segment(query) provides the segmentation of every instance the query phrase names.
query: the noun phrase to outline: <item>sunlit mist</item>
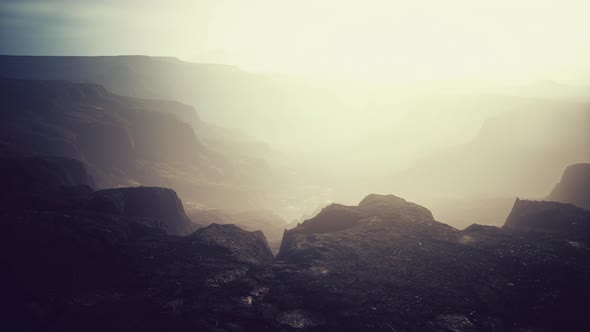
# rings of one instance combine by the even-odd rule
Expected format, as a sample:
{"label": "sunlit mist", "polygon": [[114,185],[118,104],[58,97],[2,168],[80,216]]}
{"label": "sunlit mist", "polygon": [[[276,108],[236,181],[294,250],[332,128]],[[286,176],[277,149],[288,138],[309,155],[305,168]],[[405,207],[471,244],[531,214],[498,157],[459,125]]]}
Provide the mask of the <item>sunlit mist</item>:
{"label": "sunlit mist", "polygon": [[[86,78],[85,67],[55,69],[44,77],[98,83],[117,94],[178,101],[194,107],[203,122],[232,130],[231,140],[248,139],[256,151],[237,149],[249,158],[261,158],[275,173],[264,181],[274,187],[264,193],[278,200],[261,205],[290,219],[301,217],[330,201],[356,202],[368,192],[393,192],[435,206],[434,212],[443,211],[449,199],[499,199],[507,201],[518,195],[539,198],[548,192],[568,164],[590,160],[586,127],[589,95],[590,21],[586,18],[590,5],[587,1],[331,1],[286,1],[266,0],[242,1],[155,1],[144,7],[141,1],[57,1],[5,1],[0,4],[0,53],[18,55],[135,55],[166,56],[135,62],[134,58],[98,58],[97,72]],[[206,143],[210,140],[201,125],[193,124],[196,135]],[[234,158],[224,145],[218,152]],[[536,174],[527,173],[528,167],[539,167]],[[89,57],[88,66],[96,66]]]}
{"label": "sunlit mist", "polygon": [[309,1],[259,0],[247,1],[151,1],[149,6],[141,6],[142,1],[5,1],[0,4],[2,15],[2,53],[58,55],[99,55],[142,54],[176,56],[188,61],[230,64],[253,70],[311,75],[355,76],[389,81],[447,79],[492,79],[506,81],[546,79],[577,80],[587,81],[587,75],[580,72],[590,54],[590,24],[586,18],[590,5],[587,1],[577,0],[472,1],[468,0],[436,1]]}

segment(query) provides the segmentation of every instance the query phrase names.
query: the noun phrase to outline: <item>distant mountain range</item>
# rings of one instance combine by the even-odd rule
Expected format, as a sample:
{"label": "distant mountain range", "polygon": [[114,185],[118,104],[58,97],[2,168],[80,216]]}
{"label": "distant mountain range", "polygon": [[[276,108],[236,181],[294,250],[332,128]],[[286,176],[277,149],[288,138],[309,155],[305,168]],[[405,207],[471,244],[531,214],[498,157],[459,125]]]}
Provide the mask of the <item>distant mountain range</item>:
{"label": "distant mountain range", "polygon": [[[590,161],[588,142],[589,106],[566,98],[551,99],[533,95],[480,94],[475,90],[468,93],[455,93],[441,85],[363,89],[353,85],[314,84],[295,78],[249,73],[230,66],[188,63],[174,58],[139,56],[77,57],[0,56],[0,76],[36,80],[63,80],[103,85],[109,92],[139,98],[173,100],[192,106],[215,125],[200,120],[196,113],[173,102],[162,102],[158,110],[171,113],[192,127],[198,140],[208,150],[233,166],[229,172],[251,187],[271,189],[282,196],[247,197],[259,203],[248,203],[237,208],[248,209],[259,206],[279,212],[289,219],[308,213],[325,200],[353,201],[368,188],[383,192],[395,191],[432,207],[434,212],[455,225],[470,225],[474,213],[449,210],[445,201],[474,200],[474,206],[491,199],[503,212],[483,217],[482,222],[500,224],[506,215],[514,196],[542,197],[557,180],[555,175],[569,164]],[[298,151],[292,155],[279,151],[236,131],[218,126],[243,129],[248,135],[267,138],[270,143],[287,145]],[[311,197],[318,197],[305,209],[292,207]],[[222,197],[221,186],[213,186],[212,196]],[[221,169],[228,175],[227,167],[212,165],[208,172]],[[239,193],[231,193],[228,201],[238,202]],[[303,114],[317,114],[318,119]],[[391,113],[399,114],[393,117],[383,115]],[[461,143],[472,136],[470,143]],[[184,194],[187,190],[174,187]],[[315,149],[305,149],[312,143]]]}
{"label": "distant mountain range", "polygon": [[259,83],[255,75],[239,71],[237,68],[223,65],[199,64],[184,62],[174,58],[141,56],[106,56],[88,57],[66,56],[0,56],[0,76],[12,78],[35,80],[65,80],[80,83],[90,83],[102,85],[111,92],[122,95],[140,98],[175,100],[192,106],[201,112],[207,112],[208,117],[219,123],[229,124],[233,121],[257,121],[253,114],[244,111],[249,108],[247,104],[237,106],[248,99],[248,92]]}
{"label": "distant mountain range", "polygon": [[[283,77],[255,75],[230,66],[188,63],[172,58],[136,56],[88,57],[0,56],[0,76],[36,80],[65,80],[103,85],[108,92],[137,98],[126,98],[133,108],[171,113],[192,127],[199,146],[199,169],[166,171],[170,165],[150,166],[150,174],[167,181],[146,183],[173,187],[190,203],[188,208],[219,207],[221,197],[233,208],[244,210],[255,208],[271,209],[290,219],[308,213],[325,200],[351,201],[368,188],[383,192],[395,191],[431,207],[441,219],[462,227],[476,221],[499,225],[508,213],[513,197],[542,197],[557,180],[556,175],[569,164],[590,161],[589,133],[590,113],[588,104],[558,99],[553,100],[519,96],[439,93],[434,88],[426,95],[417,95],[413,88],[359,91],[354,87],[311,86],[301,81]],[[335,132],[342,142],[326,145],[321,142],[326,136],[311,122],[299,117],[299,112],[325,109],[333,120],[323,124],[329,130],[350,127],[351,117],[358,118],[355,110],[363,109],[365,118],[379,119],[384,112],[396,111],[404,115],[389,123],[383,120],[367,137]],[[287,138],[303,149],[312,141],[318,153],[295,155],[274,151],[270,147],[243,134],[202,121],[191,107],[175,102],[153,99],[174,100],[190,105],[225,127],[240,127],[250,134],[270,130],[276,134],[264,133],[264,137]],[[438,137],[462,136],[464,132],[478,134],[469,143],[452,146],[437,146]],[[190,193],[197,172],[198,186],[208,188],[209,195]],[[259,193],[245,197],[239,186]],[[486,204],[500,207],[492,212],[485,212]],[[174,178],[173,173],[179,174],[190,183]],[[301,201],[316,199],[302,208]],[[137,179],[126,179],[134,183],[145,183]],[[357,104],[371,99],[371,105]],[[408,171],[395,171],[405,165]],[[483,122],[481,129],[472,124]],[[234,189],[228,192],[228,181]],[[264,195],[271,191],[280,195]]]}
{"label": "distant mountain range", "polygon": [[551,105],[535,110],[514,111],[499,115],[485,122],[476,138],[466,144],[442,150],[437,154],[427,157],[413,165],[405,172],[400,173],[393,183],[397,188],[412,195],[426,186],[430,195],[455,197],[468,196],[512,196],[516,193],[528,197],[539,197],[551,189],[557,176],[568,165],[583,161],[590,160],[590,104],[565,104],[561,109]]}
{"label": "distant mountain range", "polygon": [[[590,104],[564,104],[562,108],[548,102],[547,107],[534,110],[513,111],[499,115],[485,122],[476,138],[466,144],[444,149],[413,164],[405,171],[395,174],[388,182],[391,186],[405,195],[432,207],[435,214],[438,218],[458,227],[465,227],[474,222],[499,225],[505,220],[515,196],[534,198],[544,197],[553,187],[562,171],[571,164],[590,161]],[[564,174],[567,179],[561,180],[572,186],[571,190],[584,191],[582,183],[575,189],[571,182],[577,182]],[[570,202],[564,197],[556,200]],[[584,182],[584,176],[578,180]],[[552,195],[568,195],[557,193]],[[572,166],[572,173],[576,167]]]}

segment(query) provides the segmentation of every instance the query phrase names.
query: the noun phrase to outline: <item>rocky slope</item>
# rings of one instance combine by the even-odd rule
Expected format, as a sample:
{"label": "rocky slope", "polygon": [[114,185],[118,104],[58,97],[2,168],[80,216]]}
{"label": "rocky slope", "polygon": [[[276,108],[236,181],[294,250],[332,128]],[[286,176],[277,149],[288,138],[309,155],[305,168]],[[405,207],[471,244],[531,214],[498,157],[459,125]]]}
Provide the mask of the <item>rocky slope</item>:
{"label": "rocky slope", "polygon": [[[179,199],[172,190],[161,188],[118,188],[93,192],[88,185],[66,186],[59,182],[59,188],[36,188],[29,192],[28,186],[20,188],[26,201],[33,195],[38,202],[24,207],[0,205],[0,262],[3,267],[0,285],[5,318],[1,324],[4,329],[59,331],[127,331],[131,330],[160,331],[164,329],[185,330],[216,330],[220,324],[226,330],[237,326],[265,326],[259,322],[252,325],[252,311],[247,309],[248,303],[259,290],[254,287],[251,275],[272,263],[273,257],[262,232],[247,232],[234,225],[211,225],[186,236],[169,235],[168,233],[185,233],[192,228]],[[58,179],[62,179],[70,170],[64,169]]]}
{"label": "rocky slope", "polygon": [[587,164],[576,164],[568,166],[565,170],[560,181],[546,198],[547,200],[565,203],[570,203],[585,209],[590,210],[590,164],[586,163]]}
{"label": "rocky slope", "polygon": [[261,235],[244,231],[231,225],[209,226],[187,237],[168,236],[127,218],[119,218],[79,211],[69,212],[33,212],[0,217],[0,223],[5,231],[0,235],[2,252],[0,258],[4,268],[2,279],[3,302],[9,318],[2,323],[4,327],[19,327],[27,330],[86,331],[125,331],[132,330],[155,331],[172,328],[176,330],[216,330],[218,325],[231,322],[230,326],[248,326],[250,312],[243,309],[254,290],[249,275],[268,264],[273,257]]}

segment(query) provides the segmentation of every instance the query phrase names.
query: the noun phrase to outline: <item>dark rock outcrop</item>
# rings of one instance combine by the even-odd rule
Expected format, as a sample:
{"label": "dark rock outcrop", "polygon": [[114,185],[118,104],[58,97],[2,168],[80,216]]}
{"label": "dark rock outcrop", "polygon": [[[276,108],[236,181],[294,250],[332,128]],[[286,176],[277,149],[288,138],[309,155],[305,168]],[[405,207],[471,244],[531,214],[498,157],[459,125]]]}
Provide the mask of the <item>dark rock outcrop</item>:
{"label": "dark rock outcrop", "polygon": [[173,190],[165,188],[155,187],[131,187],[127,188],[118,188],[101,190],[94,193],[88,203],[88,209],[106,214],[131,218],[136,218],[143,223],[147,223],[151,227],[160,228],[169,234],[180,235],[186,235],[191,233],[199,227],[190,220],[185,213],[181,200]]}
{"label": "dark rock outcrop", "polygon": [[371,214],[390,217],[395,216],[395,218],[404,218],[414,222],[434,221],[432,214],[429,210],[417,204],[410,202],[408,202],[402,198],[392,195],[384,195],[370,194],[363,199],[358,205],[358,208]]}
{"label": "dark rock outcrop", "polygon": [[247,304],[256,288],[251,275],[271,262],[272,255],[262,235],[224,226],[223,232],[219,232],[218,226],[210,226],[194,236],[180,237],[166,235],[129,219],[78,211],[66,213],[30,212],[8,216],[0,215],[0,224],[4,230],[0,236],[0,261],[3,265],[2,300],[8,319],[3,322],[4,326],[18,326],[27,330],[43,330],[74,331],[82,329],[88,331],[125,331],[129,330],[158,331],[169,328],[207,330],[214,330],[220,321],[245,326],[252,326],[253,309],[248,309]]}
{"label": "dark rock outcrop", "polygon": [[192,210],[187,213],[192,221],[203,225],[216,224],[234,224],[245,230],[252,231],[259,230],[263,232],[271,248],[274,253],[278,252],[279,247],[282,239],[283,232],[287,225],[284,219],[280,216],[270,211],[261,210],[234,211],[219,209],[205,209],[201,210]]}
{"label": "dark rock outcrop", "polygon": [[[84,192],[78,186],[40,191],[36,188],[26,197],[34,197],[39,203],[0,210],[0,263],[3,267],[0,286],[3,296],[0,302],[5,309],[3,327],[31,330],[77,331],[126,331],[130,330],[157,331],[172,328],[176,330],[212,330],[231,316],[229,328],[236,324],[253,329],[260,325],[251,323],[256,310],[247,307],[255,294],[266,291],[256,289],[255,275],[272,263],[272,254],[262,233],[245,231],[234,225],[212,225],[187,236],[172,236],[167,232],[186,233],[194,226],[185,214],[180,200],[173,190],[162,188],[118,188],[94,192],[86,185]],[[63,174],[56,168],[56,179],[64,179]],[[76,204],[64,204],[73,196]],[[29,187],[22,187],[23,196]]]}
{"label": "dark rock outcrop", "polygon": [[585,209],[590,210],[590,164],[586,163],[569,165],[564,172],[560,181],[546,198],[546,200],[572,204]]}
{"label": "dark rock outcrop", "polygon": [[383,222],[414,222],[418,223],[425,222],[433,222],[434,220],[430,211],[423,207],[393,195],[381,195],[371,194],[364,198],[356,207],[346,206],[338,204],[332,204],[322,209],[321,212],[314,217],[304,222],[296,228],[297,232],[318,233],[330,232],[342,230],[364,224],[366,218],[374,217],[383,218]]}
{"label": "dark rock outcrop", "polygon": [[136,187],[109,189],[93,191],[94,183],[84,164],[77,160],[61,157],[28,157],[6,156],[0,159],[0,170],[3,175],[0,181],[0,185],[3,189],[0,194],[0,212],[17,213],[24,211],[50,211],[57,214],[73,211],[81,211],[121,218],[148,226],[169,234],[186,235],[203,226],[193,223],[186,215],[181,200],[173,190],[159,187]]}
{"label": "dark rock outcrop", "polygon": [[567,236],[574,238],[590,238],[590,211],[578,207],[571,204],[547,201],[537,201],[521,200],[517,198],[514,204],[513,208],[504,225],[503,228],[514,231],[525,232],[541,232],[557,234]]}
{"label": "dark rock outcrop", "polygon": [[[453,237],[456,230],[451,227],[434,220],[430,210],[393,195],[381,195],[371,194],[366,197],[356,206],[346,206],[338,204],[332,204],[324,208],[317,216],[302,223],[293,229],[285,231],[279,257],[287,256],[293,253],[299,254],[301,245],[305,243],[313,246],[313,243],[306,240],[310,238],[340,236],[334,234],[353,234],[367,232],[374,232],[379,229],[388,230],[395,230],[396,237],[409,233],[416,234],[430,234],[435,237]],[[290,250],[294,246],[295,250]]]}
{"label": "dark rock outcrop", "polygon": [[266,265],[272,262],[273,256],[264,235],[261,231],[257,231],[247,232],[235,225],[229,224],[224,225],[216,224],[212,224],[204,228],[198,230],[189,236],[190,240],[194,243],[198,242],[209,246],[220,247],[228,250],[237,261],[257,265]]}
{"label": "dark rock outcrop", "polygon": [[590,236],[568,239],[549,233],[525,233],[490,226],[472,225],[462,232],[436,221],[427,209],[394,196],[370,195],[357,206],[330,205],[315,217],[286,232],[277,261],[273,266],[274,279],[270,281],[272,292],[269,300],[285,315],[296,316],[296,322],[312,330],[491,330],[576,327],[585,319],[580,304],[590,291],[585,279],[590,271],[586,256]]}

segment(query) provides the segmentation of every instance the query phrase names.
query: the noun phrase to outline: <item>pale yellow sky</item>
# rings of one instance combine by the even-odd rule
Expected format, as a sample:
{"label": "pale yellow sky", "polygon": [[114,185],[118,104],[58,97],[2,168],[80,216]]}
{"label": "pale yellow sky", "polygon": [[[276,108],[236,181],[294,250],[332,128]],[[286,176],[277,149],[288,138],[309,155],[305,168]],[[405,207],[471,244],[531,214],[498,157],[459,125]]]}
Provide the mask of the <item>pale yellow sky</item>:
{"label": "pale yellow sky", "polygon": [[489,1],[453,0],[446,1],[318,1],[255,1],[256,5],[241,8],[234,21],[219,29],[221,45],[192,59],[214,61],[225,56],[228,62],[234,62],[242,66],[265,70],[333,74],[352,73],[371,76],[397,76],[401,78],[475,78],[510,79],[537,78],[546,75],[571,75],[567,71],[570,66],[583,66],[590,57],[590,25],[585,13],[590,12],[590,1]]}
{"label": "pale yellow sky", "polygon": [[590,0],[445,0],[417,0],[409,1],[387,0],[344,1],[340,0],[240,0],[94,1],[85,0],[27,1],[10,0],[0,3],[3,54],[77,54],[84,55],[139,54],[176,56],[184,60],[233,64],[247,69],[295,74],[319,74],[331,76],[356,76],[374,79],[404,80],[423,79],[487,79],[509,81],[552,79],[568,81],[587,80],[590,55]]}

